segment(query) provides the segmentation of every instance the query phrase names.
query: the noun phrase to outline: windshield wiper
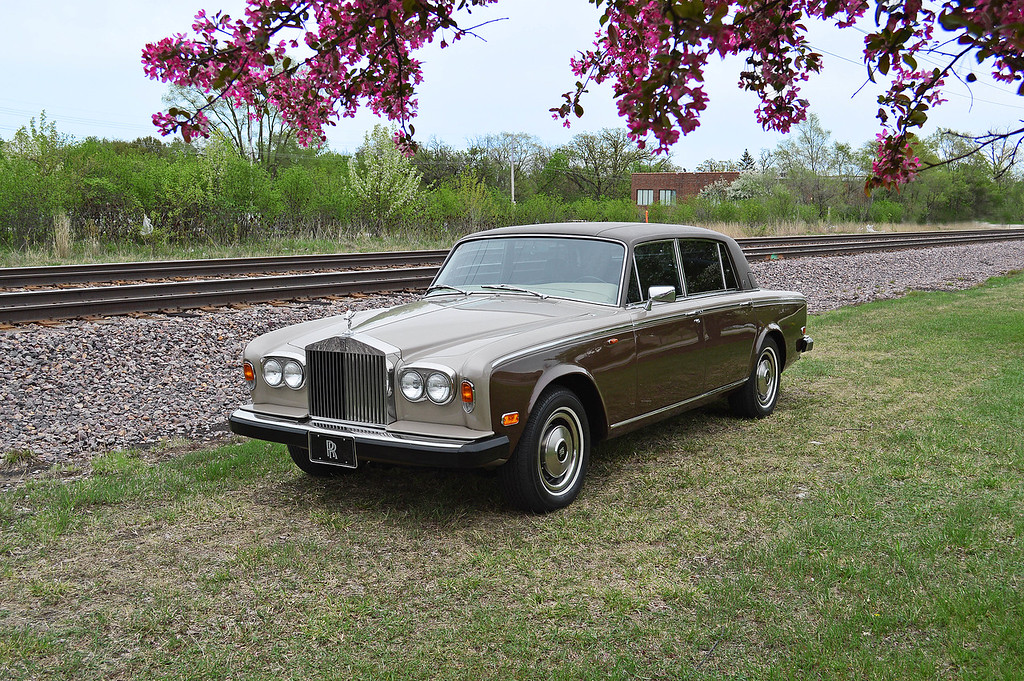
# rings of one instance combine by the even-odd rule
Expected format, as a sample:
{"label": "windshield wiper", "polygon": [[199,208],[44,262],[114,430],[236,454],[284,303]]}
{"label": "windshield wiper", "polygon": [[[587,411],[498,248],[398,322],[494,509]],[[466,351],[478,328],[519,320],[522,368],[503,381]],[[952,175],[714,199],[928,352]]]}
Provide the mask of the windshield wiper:
{"label": "windshield wiper", "polygon": [[493,289],[531,294],[545,300],[549,296],[529,289],[510,285],[508,284],[497,284],[495,285],[482,285],[481,288],[489,289]]}
{"label": "windshield wiper", "polygon": [[426,295],[434,291],[443,289],[452,290],[468,296],[471,293],[468,291],[454,286],[441,284],[430,286],[426,291]]}

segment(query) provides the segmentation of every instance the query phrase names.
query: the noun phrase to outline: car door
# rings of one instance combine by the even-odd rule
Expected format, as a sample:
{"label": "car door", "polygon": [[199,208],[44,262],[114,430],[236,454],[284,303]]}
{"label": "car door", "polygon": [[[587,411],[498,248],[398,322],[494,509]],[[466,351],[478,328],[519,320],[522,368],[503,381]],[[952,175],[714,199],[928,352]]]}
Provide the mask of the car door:
{"label": "car door", "polygon": [[701,308],[703,355],[705,365],[704,390],[708,392],[740,382],[749,375],[751,354],[757,331],[749,294],[739,290],[734,269],[725,246],[718,241],[699,239],[680,239],[678,245],[685,284],[689,299]]}
{"label": "car door", "polygon": [[[675,239],[667,239],[637,245],[634,249],[634,264],[627,301],[631,307],[636,347],[637,385],[637,416],[678,404],[703,393],[704,369],[700,307],[684,295]],[[650,300],[651,288],[672,287],[675,299],[666,303]]]}

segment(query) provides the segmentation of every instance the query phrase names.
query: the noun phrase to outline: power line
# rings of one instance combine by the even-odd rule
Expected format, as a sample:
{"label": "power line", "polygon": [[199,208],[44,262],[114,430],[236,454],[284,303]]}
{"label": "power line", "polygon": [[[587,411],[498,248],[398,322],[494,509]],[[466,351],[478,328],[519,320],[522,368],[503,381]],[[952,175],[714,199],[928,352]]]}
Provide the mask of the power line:
{"label": "power line", "polygon": [[[942,95],[958,97],[969,100],[973,102],[1020,110],[1024,110],[1024,106],[1018,104],[1014,104],[983,99],[970,94],[966,94],[952,90],[946,85],[943,89]],[[820,48],[810,43],[807,45],[816,51],[855,65],[864,66],[863,60],[857,61],[848,57],[826,50]],[[974,83],[988,86],[1003,94],[1011,94],[990,83],[979,80]],[[922,61],[927,61],[935,66],[942,66],[937,62],[921,56]],[[853,27],[857,30],[866,34],[866,32],[858,27]],[[954,70],[953,72],[959,77],[961,76]]]}

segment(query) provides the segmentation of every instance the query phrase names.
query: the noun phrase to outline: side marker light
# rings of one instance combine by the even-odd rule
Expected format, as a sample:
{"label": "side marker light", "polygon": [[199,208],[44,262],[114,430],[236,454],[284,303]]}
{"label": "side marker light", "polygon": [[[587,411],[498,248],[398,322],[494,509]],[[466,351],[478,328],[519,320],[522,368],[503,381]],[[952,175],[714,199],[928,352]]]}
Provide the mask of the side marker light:
{"label": "side marker light", "polygon": [[511,412],[502,415],[501,420],[502,425],[507,427],[515,425],[519,423],[519,412]]}

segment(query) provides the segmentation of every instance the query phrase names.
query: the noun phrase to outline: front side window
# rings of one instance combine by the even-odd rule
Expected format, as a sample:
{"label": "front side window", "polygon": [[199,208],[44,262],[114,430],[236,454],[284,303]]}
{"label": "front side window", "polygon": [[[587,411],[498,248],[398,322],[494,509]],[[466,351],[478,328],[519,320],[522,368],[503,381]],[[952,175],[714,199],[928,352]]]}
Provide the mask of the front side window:
{"label": "front side window", "polygon": [[493,287],[517,287],[536,294],[606,304],[617,304],[622,270],[625,257],[625,246],[620,243],[595,239],[534,236],[474,239],[459,244],[433,283],[437,287],[454,287],[469,293],[490,293],[503,289]]}
{"label": "front side window", "polygon": [[648,206],[654,204],[654,189],[642,189],[637,191],[637,205],[644,206]]}
{"label": "front side window", "polygon": [[673,240],[665,240],[637,245],[634,250],[635,268],[635,275],[631,280],[631,285],[627,302],[639,302],[648,298],[650,288],[656,286],[672,286],[675,290],[677,296],[681,296],[682,292],[675,252],[675,245]]}

